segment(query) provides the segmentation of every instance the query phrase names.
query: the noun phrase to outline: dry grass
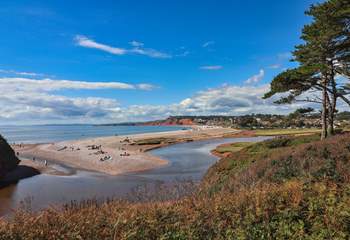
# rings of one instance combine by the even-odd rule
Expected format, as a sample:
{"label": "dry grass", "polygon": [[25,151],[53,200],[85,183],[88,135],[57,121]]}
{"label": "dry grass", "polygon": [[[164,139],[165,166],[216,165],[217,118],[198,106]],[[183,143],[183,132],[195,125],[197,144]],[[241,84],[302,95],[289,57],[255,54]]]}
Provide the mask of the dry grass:
{"label": "dry grass", "polygon": [[139,203],[114,200],[99,204],[94,200],[80,203],[73,203],[62,210],[49,209],[39,213],[28,213],[20,210],[11,221],[0,220],[0,239],[146,239],[350,239],[350,177],[350,134],[344,134],[330,139],[324,142],[316,141],[314,136],[291,138],[283,138],[256,144],[247,147],[229,157],[222,160],[211,169],[205,179],[200,193],[174,200],[155,200]]}
{"label": "dry grass", "polygon": [[68,207],[63,211],[47,210],[39,214],[28,214],[19,212],[11,223],[5,222],[0,223],[0,239],[134,239],[307,239],[348,239],[349,233],[347,225],[350,212],[349,185],[340,187],[332,182],[306,183],[295,180],[280,184],[269,184],[252,188],[232,194],[218,195],[208,198],[193,197],[171,202],[134,204],[115,201],[99,205],[93,202]]}

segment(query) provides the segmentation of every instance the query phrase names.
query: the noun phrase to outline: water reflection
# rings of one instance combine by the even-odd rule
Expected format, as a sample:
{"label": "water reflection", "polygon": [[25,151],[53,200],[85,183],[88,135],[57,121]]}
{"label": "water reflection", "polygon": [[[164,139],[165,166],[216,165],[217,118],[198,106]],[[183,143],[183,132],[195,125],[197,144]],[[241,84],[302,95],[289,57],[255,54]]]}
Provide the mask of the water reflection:
{"label": "water reflection", "polygon": [[9,212],[14,206],[13,199],[13,197],[17,187],[16,185],[12,185],[10,186],[5,188],[1,190],[0,191],[0,217],[1,215],[1,214]]}

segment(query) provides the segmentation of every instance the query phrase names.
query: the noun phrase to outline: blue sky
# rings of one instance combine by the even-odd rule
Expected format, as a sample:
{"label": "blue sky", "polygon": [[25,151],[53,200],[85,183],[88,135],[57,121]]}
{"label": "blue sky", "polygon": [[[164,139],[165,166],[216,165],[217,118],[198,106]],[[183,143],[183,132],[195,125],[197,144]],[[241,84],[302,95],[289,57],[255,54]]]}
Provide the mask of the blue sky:
{"label": "blue sky", "polygon": [[[311,20],[303,14],[309,5],[318,1],[306,0],[280,1],[275,0],[227,1],[83,1],[9,1],[3,0],[0,7],[0,26],[2,33],[0,40],[0,85],[11,93],[6,94],[0,98],[0,106],[8,112],[0,116],[0,123],[24,123],[103,122],[149,120],[179,114],[211,114],[236,115],[257,112],[286,113],[299,106],[271,106],[271,102],[257,102],[273,77],[285,68],[293,67],[295,63],[289,62],[290,52],[296,44],[300,43],[299,37],[302,26]],[[120,86],[114,83],[126,84]]]}

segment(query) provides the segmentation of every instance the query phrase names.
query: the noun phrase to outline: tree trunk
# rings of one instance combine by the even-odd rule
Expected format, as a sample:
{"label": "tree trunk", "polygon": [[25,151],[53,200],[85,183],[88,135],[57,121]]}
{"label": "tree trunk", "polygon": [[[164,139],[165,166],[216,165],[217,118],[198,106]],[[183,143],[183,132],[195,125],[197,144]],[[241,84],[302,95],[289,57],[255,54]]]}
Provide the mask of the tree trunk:
{"label": "tree trunk", "polygon": [[332,91],[331,98],[329,102],[328,119],[328,136],[334,135],[334,118],[336,110],[337,98],[337,92],[336,85],[333,74],[331,79],[330,80],[332,87]]}
{"label": "tree trunk", "polygon": [[337,89],[337,85],[334,78],[334,72],[333,61],[332,61],[328,63],[329,69],[330,67],[330,72],[328,76],[328,81],[330,84],[332,89],[331,98],[328,97],[328,106],[329,104],[328,113],[328,136],[330,136],[334,135],[334,116],[336,111],[338,94]]}
{"label": "tree trunk", "polygon": [[321,136],[321,140],[324,140],[326,137],[327,139],[327,109],[328,105],[327,96],[327,80],[325,76],[324,79],[322,89],[322,108],[321,121],[322,127]]}
{"label": "tree trunk", "polygon": [[328,118],[328,125],[327,136],[331,136],[334,135],[334,109],[336,108],[333,108],[334,102],[333,102],[331,103],[330,104]]}

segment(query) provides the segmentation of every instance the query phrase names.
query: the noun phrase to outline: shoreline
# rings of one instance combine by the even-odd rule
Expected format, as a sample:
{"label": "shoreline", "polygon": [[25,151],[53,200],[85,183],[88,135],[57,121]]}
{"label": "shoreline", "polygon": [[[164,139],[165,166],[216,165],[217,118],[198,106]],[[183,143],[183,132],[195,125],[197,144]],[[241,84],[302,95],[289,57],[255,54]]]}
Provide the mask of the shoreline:
{"label": "shoreline", "polygon": [[[125,135],[117,136],[101,137],[42,144],[23,144],[22,146],[16,145],[12,146],[15,151],[19,153],[19,157],[22,161],[20,165],[33,167],[45,174],[66,175],[51,166],[54,164],[63,164],[69,168],[78,169],[103,173],[110,175],[118,175],[149,170],[161,167],[169,164],[168,160],[162,159],[149,153],[149,151],[159,148],[178,143],[221,138],[233,137],[241,131],[230,128],[215,127],[207,128],[200,126],[192,126],[192,129],[187,130],[183,130]],[[47,166],[43,163],[47,160]],[[32,161],[33,157],[37,161]]]}

